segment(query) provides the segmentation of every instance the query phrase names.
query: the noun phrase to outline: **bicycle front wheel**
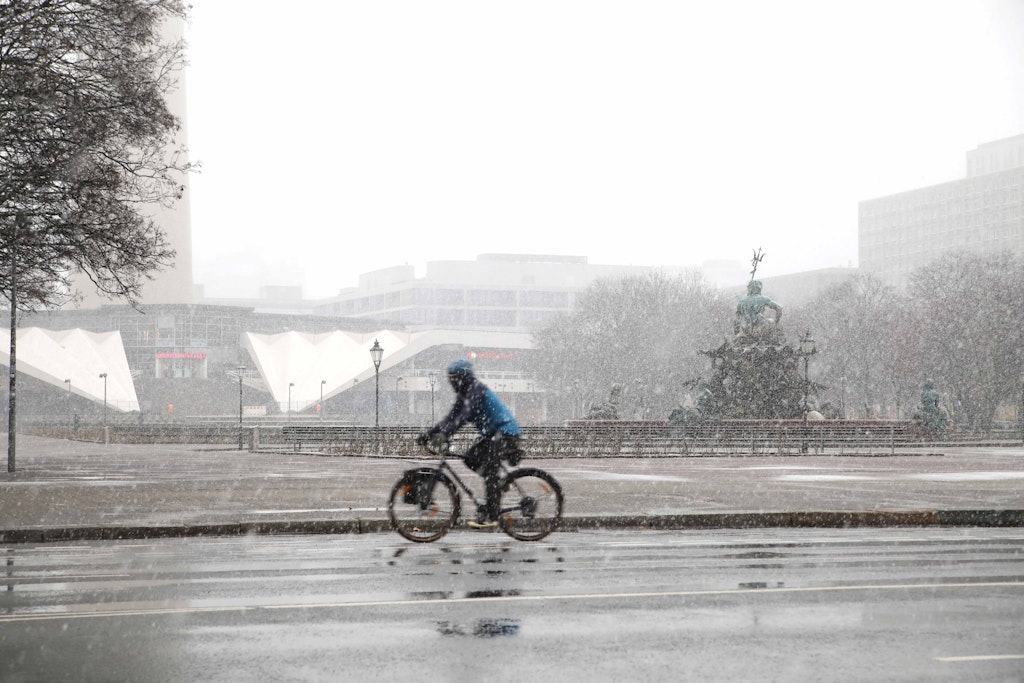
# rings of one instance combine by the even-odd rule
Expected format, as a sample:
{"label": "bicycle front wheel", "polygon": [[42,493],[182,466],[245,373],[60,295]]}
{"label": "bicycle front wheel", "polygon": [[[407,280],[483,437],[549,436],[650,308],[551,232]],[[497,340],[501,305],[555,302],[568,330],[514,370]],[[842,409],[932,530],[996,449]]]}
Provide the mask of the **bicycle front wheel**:
{"label": "bicycle front wheel", "polygon": [[563,496],[561,488],[557,481],[545,471],[534,468],[524,468],[511,472],[502,484],[501,503],[501,511],[499,515],[499,524],[504,531],[517,540],[532,541],[543,539],[556,528],[563,511]]}
{"label": "bicycle front wheel", "polygon": [[432,542],[442,537],[453,527],[460,513],[460,500],[454,484],[446,477],[442,475],[437,478],[427,501],[422,498],[428,494],[421,482],[422,472],[418,473],[414,471],[406,473],[393,487],[388,504],[388,513],[392,528],[403,537],[413,542]]}

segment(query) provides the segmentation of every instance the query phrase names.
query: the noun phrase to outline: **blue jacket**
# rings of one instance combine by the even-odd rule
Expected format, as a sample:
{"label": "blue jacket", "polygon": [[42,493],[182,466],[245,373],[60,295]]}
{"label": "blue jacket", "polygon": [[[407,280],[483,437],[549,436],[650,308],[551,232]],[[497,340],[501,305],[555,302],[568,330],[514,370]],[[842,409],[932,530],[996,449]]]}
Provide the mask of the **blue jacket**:
{"label": "blue jacket", "polygon": [[429,430],[428,434],[442,433],[449,438],[468,422],[472,422],[483,437],[490,438],[500,432],[505,435],[516,436],[520,435],[519,425],[508,408],[492,390],[474,378],[464,394],[457,393],[455,402],[446,416],[436,425]]}

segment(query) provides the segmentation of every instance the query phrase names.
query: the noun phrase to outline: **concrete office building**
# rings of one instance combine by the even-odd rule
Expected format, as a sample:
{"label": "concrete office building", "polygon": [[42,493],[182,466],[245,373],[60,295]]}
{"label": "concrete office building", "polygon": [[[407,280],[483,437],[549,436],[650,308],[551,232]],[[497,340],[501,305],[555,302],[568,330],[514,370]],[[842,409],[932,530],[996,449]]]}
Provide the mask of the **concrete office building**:
{"label": "concrete office building", "polygon": [[862,271],[876,275],[884,281],[900,287],[906,286],[911,272],[934,261],[949,251],[973,252],[987,254],[1006,252],[1024,256],[1024,134],[980,145],[966,155],[967,176],[962,179],[861,202],[859,206],[859,266]]}
{"label": "concrete office building", "polygon": [[572,310],[578,293],[601,278],[619,278],[653,272],[658,268],[591,264],[585,256],[528,255],[520,254],[482,254],[474,261],[435,261],[427,263],[425,276],[417,279],[412,266],[398,266],[361,274],[358,287],[342,290],[338,296],[319,302],[313,310],[322,315],[383,319],[398,321],[410,329],[468,329],[525,332],[544,324],[557,315]]}
{"label": "concrete office building", "polygon": [[[828,288],[849,281],[858,274],[859,268],[827,268],[760,278],[763,285],[763,293],[785,307],[796,308],[808,303]],[[746,286],[730,288],[738,299],[746,295]]]}

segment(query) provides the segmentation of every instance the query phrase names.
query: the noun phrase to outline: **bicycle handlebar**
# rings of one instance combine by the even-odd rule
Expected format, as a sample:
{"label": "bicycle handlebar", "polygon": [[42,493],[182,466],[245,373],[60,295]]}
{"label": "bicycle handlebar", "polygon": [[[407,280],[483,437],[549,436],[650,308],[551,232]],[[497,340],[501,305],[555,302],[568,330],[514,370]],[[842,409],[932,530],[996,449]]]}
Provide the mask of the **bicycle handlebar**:
{"label": "bicycle handlebar", "polygon": [[426,450],[433,455],[448,455],[451,453],[450,448],[450,442],[443,434],[437,433],[426,439],[417,439],[417,442]]}

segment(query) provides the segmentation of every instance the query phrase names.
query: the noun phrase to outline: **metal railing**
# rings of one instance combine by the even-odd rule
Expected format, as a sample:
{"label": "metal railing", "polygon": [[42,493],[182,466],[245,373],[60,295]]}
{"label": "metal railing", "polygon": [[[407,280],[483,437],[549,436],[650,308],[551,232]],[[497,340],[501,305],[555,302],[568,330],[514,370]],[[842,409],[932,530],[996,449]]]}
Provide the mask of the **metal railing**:
{"label": "metal railing", "polygon": [[[920,432],[912,421],[829,421],[808,424],[800,420],[764,420],[756,421],[727,421],[682,427],[670,426],[665,421],[578,421],[556,426],[533,426],[523,428],[523,445],[530,456],[563,458],[580,457],[656,457],[693,455],[860,454],[893,454],[898,449],[939,443]],[[246,448],[254,450],[305,450],[331,455],[361,455],[382,454],[409,457],[423,454],[413,441],[422,428],[402,426],[374,426],[307,421],[300,424],[269,420],[242,426],[242,440]],[[26,431],[51,437],[124,443],[239,444],[239,424],[198,422],[128,424],[116,423],[109,425],[105,436],[100,424],[85,424],[72,433],[66,425],[38,425],[22,427]],[[475,436],[468,429],[458,435],[459,447],[468,444]]]}

